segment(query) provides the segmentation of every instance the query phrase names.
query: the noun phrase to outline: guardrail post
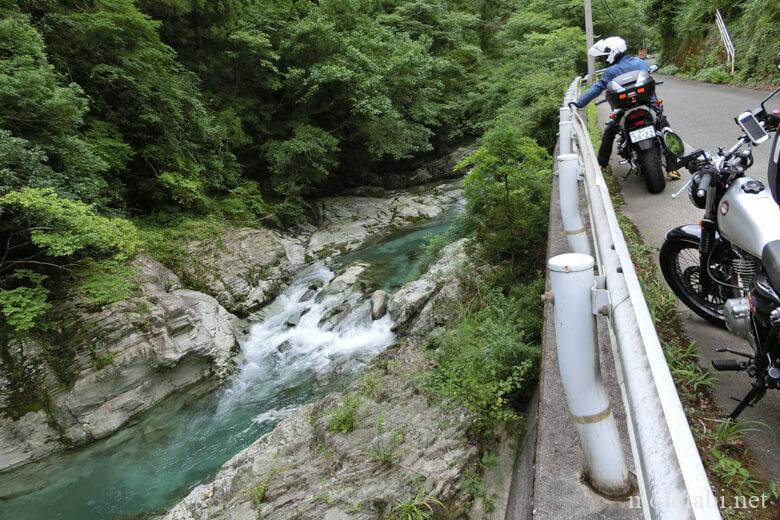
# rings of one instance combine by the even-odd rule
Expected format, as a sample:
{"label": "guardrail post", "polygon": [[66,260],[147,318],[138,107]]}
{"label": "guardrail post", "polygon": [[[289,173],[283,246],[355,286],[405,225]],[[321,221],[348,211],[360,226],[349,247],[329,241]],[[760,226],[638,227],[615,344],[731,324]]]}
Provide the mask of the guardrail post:
{"label": "guardrail post", "polygon": [[562,220],[565,233],[570,251],[575,253],[590,254],[591,252],[588,236],[580,214],[579,188],[578,184],[579,162],[577,155],[569,153],[558,156],[559,185]]}
{"label": "guardrail post", "polygon": [[610,407],[607,395],[602,383],[595,334],[594,316],[592,311],[591,292],[595,283],[593,271],[594,259],[585,254],[570,253],[551,258],[548,262],[553,300],[557,350],[561,379],[570,412],[581,443],[591,485],[602,494],[615,497],[628,495],[632,486],[615,420]]}
{"label": "guardrail post", "polygon": [[570,108],[566,107],[560,108],[559,131],[559,154],[572,154],[571,118]]}

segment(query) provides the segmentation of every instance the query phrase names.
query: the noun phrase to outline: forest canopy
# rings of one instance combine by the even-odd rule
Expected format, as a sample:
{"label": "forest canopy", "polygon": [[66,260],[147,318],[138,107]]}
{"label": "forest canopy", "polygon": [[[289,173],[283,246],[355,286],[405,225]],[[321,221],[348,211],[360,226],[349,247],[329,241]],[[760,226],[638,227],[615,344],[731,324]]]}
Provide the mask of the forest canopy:
{"label": "forest canopy", "polygon": [[[259,0],[0,0],[0,245],[0,322],[29,329],[31,317],[46,314],[49,300],[87,291],[93,304],[107,303],[127,295],[132,286],[109,275],[133,276],[122,264],[148,242],[161,243],[178,234],[170,229],[183,219],[211,219],[243,225],[292,225],[308,219],[307,199],[379,180],[384,173],[407,169],[416,161],[434,157],[462,139],[475,139],[495,126],[515,128],[549,150],[555,138],[554,120],[562,89],[584,58],[581,5],[573,0],[553,5],[539,0]],[[598,31],[617,32],[612,14],[595,10]],[[57,248],[55,242],[41,242],[41,232],[66,242],[72,238],[73,248]],[[611,3],[626,12],[635,12],[638,0]]]}

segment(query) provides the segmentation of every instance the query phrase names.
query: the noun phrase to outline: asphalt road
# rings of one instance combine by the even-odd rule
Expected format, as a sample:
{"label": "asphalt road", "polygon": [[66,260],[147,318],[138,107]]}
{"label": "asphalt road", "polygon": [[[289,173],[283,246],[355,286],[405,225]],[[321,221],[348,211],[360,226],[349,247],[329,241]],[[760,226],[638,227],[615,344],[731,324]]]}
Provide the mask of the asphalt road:
{"label": "asphalt road", "polygon": [[[711,85],[672,77],[660,76],[665,83],[657,88],[657,94],[664,102],[665,112],[673,129],[679,133],[689,147],[710,149],[714,154],[719,146],[730,147],[740,134],[733,117],[749,109],[756,107],[767,93],[748,89]],[[633,175],[622,181],[629,168],[620,164],[614,155],[611,167],[622,184],[625,201],[623,213],[631,219],[657,254],[668,229],[687,223],[698,223],[703,212],[691,204],[685,192],[675,200],[670,195],[680,189],[688,177],[687,171],[681,171],[684,180],[668,182],[665,193],[651,195],[647,192],[643,178]],[[749,408],[739,417],[743,421],[756,421],[747,425],[756,430],[748,432],[747,441],[755,456],[764,466],[765,474],[780,482],[780,390],[769,393],[755,408]],[[714,348],[728,347],[745,352],[751,351],[747,343],[706,322],[681,305],[686,331],[697,343],[704,362],[709,366],[709,360],[733,355],[716,353]],[[737,405],[729,396],[743,397],[750,389],[750,380],[744,373],[716,373],[715,395],[717,403],[727,415]],[[754,149],[755,164],[748,174],[765,182],[770,145],[768,141]],[[600,105],[600,121],[606,121],[608,105]],[[780,108],[780,94],[771,107]]]}

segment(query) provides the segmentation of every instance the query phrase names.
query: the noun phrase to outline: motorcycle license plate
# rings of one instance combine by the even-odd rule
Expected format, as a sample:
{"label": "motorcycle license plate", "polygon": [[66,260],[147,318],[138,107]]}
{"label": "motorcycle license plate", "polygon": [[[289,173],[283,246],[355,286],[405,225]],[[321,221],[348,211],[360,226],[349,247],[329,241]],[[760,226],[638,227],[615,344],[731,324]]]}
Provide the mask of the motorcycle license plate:
{"label": "motorcycle license plate", "polygon": [[634,143],[653,138],[656,136],[655,129],[651,126],[646,127],[631,131],[629,134],[631,142]]}

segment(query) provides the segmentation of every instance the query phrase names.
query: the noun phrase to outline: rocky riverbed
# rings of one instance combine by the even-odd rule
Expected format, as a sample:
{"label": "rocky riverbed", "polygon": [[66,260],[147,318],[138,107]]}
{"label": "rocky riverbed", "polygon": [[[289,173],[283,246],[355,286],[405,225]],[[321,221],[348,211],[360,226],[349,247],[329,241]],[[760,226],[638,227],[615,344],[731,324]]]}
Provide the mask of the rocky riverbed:
{"label": "rocky riverbed", "polygon": [[[445,183],[410,191],[384,193],[381,198],[362,196],[326,198],[318,202],[319,225],[303,227],[290,234],[268,229],[229,229],[223,236],[189,245],[190,259],[183,271],[176,274],[146,255],[135,259],[139,292],[133,298],[96,309],[74,300],[59,307],[61,327],[37,339],[12,340],[0,362],[0,472],[19,467],[61,450],[84,445],[108,436],[171,395],[198,385],[213,385],[234,372],[239,339],[246,331],[246,321],[238,318],[262,319],[263,309],[288,285],[294,273],[315,258],[325,258],[355,250],[388,234],[436,216],[463,196],[457,183]],[[367,299],[364,305],[368,312],[377,311]],[[399,313],[390,301],[390,314]],[[381,295],[375,305],[383,306]]]}
{"label": "rocky riverbed", "polygon": [[[427,334],[454,317],[462,289],[456,272],[468,264],[464,249],[465,240],[445,247],[440,258],[422,278],[407,284],[390,299],[388,308],[397,326],[407,330],[405,337],[372,361],[357,380],[344,393],[330,395],[301,409],[226,463],[210,483],[198,486],[182,501],[166,514],[165,520],[203,520],[208,518],[251,519],[383,519],[399,501],[430,495],[439,497],[453,519],[467,507],[458,492],[458,485],[479,451],[465,435],[471,419],[459,409],[445,409],[431,405],[419,386],[418,376],[429,365],[424,348]],[[354,406],[354,431],[339,432],[330,427],[333,415],[346,406]]]}
{"label": "rocky riverbed", "polygon": [[301,226],[293,232],[285,233],[268,229],[234,229],[213,240],[190,243],[191,260],[182,275],[193,285],[212,295],[230,311],[241,316],[248,316],[269,302],[288,284],[293,273],[312,260],[323,259],[351,252],[394,232],[439,216],[444,210],[462,199],[461,184],[457,181],[420,187],[411,191],[382,192],[380,197],[356,196],[330,197],[315,203],[319,220],[317,225]]}

